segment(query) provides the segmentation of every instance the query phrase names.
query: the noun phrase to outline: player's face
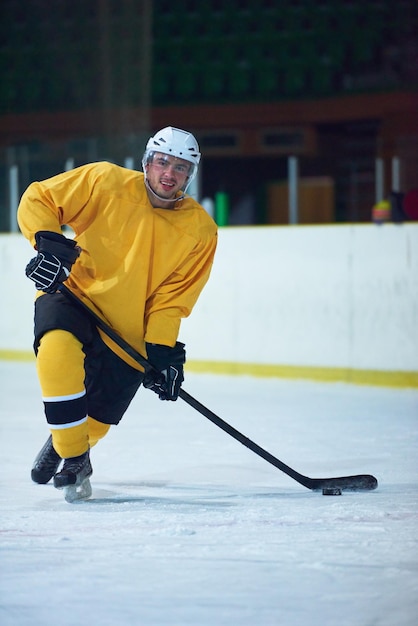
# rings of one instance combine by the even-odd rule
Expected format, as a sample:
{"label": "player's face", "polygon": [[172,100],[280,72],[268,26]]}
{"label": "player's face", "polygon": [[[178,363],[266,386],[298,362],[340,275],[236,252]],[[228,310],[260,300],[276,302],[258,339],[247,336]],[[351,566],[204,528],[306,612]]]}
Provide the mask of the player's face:
{"label": "player's face", "polygon": [[178,191],[184,188],[191,169],[191,165],[188,161],[156,152],[154,153],[152,162],[146,165],[147,179],[152,190],[159,196],[168,200],[173,199]]}

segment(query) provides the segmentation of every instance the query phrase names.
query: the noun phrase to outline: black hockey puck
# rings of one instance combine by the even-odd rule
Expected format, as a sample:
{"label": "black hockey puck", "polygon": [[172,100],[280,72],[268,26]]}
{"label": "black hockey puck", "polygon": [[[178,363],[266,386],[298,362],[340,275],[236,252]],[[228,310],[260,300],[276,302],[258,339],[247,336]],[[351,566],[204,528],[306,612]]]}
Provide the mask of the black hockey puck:
{"label": "black hockey puck", "polygon": [[324,488],[322,491],[323,496],[324,495],[331,496],[337,496],[342,495],[341,489],[339,488]]}

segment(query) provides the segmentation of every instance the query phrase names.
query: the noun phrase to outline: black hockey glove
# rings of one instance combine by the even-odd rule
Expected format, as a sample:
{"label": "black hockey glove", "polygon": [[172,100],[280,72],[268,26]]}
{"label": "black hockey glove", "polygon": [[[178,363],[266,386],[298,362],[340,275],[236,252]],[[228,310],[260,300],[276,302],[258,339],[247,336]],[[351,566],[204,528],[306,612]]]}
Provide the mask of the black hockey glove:
{"label": "black hockey glove", "polygon": [[186,360],[185,345],[178,341],[173,348],[163,345],[146,343],[146,347],[149,361],[157,371],[157,373],[147,372],[144,378],[143,385],[158,394],[160,400],[169,400],[173,401],[177,400],[182,383],[184,380],[184,371],[183,366]]}
{"label": "black hockey glove", "polygon": [[48,293],[54,293],[57,289],[59,284],[65,281],[69,275],[73,264],[79,256],[81,250],[77,245],[75,241],[71,240],[60,234],[48,231],[40,231],[35,234],[37,254],[28,264],[25,269],[26,276],[35,282],[36,289],[44,291]]}

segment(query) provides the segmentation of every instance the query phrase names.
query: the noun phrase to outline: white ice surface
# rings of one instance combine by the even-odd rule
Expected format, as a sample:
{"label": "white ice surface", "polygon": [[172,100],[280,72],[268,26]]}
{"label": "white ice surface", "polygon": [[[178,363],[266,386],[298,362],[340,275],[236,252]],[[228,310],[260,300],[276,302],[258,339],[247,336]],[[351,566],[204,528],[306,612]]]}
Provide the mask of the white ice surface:
{"label": "white ice surface", "polygon": [[47,436],[34,364],[0,362],[1,489],[0,618],[1,626],[149,626],[416,626],[418,622],[418,391],[266,379],[187,375],[185,389],[217,414],[300,473],[313,477],[371,473],[379,479],[379,488],[372,492],[327,496],[307,490],[230,437],[182,401],[162,404],[152,392],[141,389],[120,425],[92,450],[92,500],[69,505],[52,485],[38,486],[30,481],[31,462]]}

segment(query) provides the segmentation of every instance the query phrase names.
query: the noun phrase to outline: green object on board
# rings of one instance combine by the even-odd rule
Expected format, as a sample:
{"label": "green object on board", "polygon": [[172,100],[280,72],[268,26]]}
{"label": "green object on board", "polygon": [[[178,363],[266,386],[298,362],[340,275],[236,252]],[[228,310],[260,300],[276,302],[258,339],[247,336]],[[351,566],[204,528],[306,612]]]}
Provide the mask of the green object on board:
{"label": "green object on board", "polygon": [[215,195],[215,220],[218,226],[224,226],[228,224],[229,216],[229,197],[226,193],[222,192],[217,192]]}

